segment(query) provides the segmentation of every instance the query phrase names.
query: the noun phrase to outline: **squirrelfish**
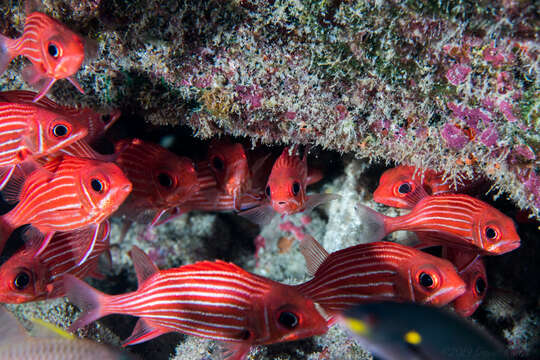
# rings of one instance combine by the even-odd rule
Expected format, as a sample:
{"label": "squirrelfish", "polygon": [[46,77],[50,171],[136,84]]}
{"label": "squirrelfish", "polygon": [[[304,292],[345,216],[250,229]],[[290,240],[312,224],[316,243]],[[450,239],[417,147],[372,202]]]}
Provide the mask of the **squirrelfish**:
{"label": "squirrelfish", "polygon": [[57,232],[41,255],[36,258],[30,248],[19,250],[0,266],[0,302],[7,303],[21,303],[61,297],[65,294],[63,287],[63,275],[71,274],[79,278],[91,277],[102,278],[97,268],[100,255],[109,252],[109,237],[110,225],[106,220],[101,227],[92,252],[82,264],[77,264],[80,254],[84,252],[83,246],[90,241],[92,233],[88,231]]}
{"label": "squirrelfish", "polygon": [[270,222],[275,212],[284,215],[288,215],[308,210],[322,203],[339,198],[339,196],[334,194],[319,194],[307,195],[306,190],[308,183],[307,151],[305,151],[302,157],[296,153],[297,149],[291,149],[294,153],[290,155],[290,148],[286,147],[276,161],[273,166],[265,188],[265,192],[267,199],[267,203],[247,211],[243,211],[239,214],[254,222],[262,225]]}
{"label": "squirrelfish", "polygon": [[444,247],[442,256],[451,262],[456,266],[459,276],[463,279],[466,284],[466,288],[465,293],[454,300],[451,305],[458,314],[467,317],[473,314],[482,302],[487,292],[488,284],[486,270],[483,259],[474,252],[466,251],[456,248]]}
{"label": "squirrelfish", "polygon": [[30,319],[33,324],[32,334],[36,336],[30,336],[14,317],[3,306],[0,310],[0,358],[3,360],[48,360],[52,359],[57,360],[92,360],[96,359],[105,360],[133,360],[138,359],[138,357],[120,349],[114,349],[113,347],[88,340],[80,339],[58,327],[38,319]]}
{"label": "squirrelfish", "polygon": [[200,189],[199,181],[192,161],[186,157],[179,156],[158,145],[137,139],[131,140],[121,140],[115,144],[118,155],[116,162],[133,184],[132,192],[120,210],[129,220],[155,225],[164,214],[170,209],[185,203]]}
{"label": "squirrelfish", "polygon": [[418,202],[411,212],[403,216],[393,217],[384,216],[362,205],[357,205],[357,212],[373,229],[375,239],[381,239],[388,234],[398,230],[406,230],[416,232],[424,247],[435,245],[451,246],[472,250],[485,255],[497,255],[506,253],[520,247],[520,239],[512,219],[508,217],[487,203],[469,196],[460,194],[445,194],[434,196],[427,196]]}
{"label": "squirrelfish", "polygon": [[437,306],[444,306],[465,292],[465,285],[452,264],[448,261],[400,244],[391,242],[375,242],[357,245],[328,254],[320,244],[312,237],[308,235],[301,241],[300,248],[306,260],[309,272],[314,275],[313,279],[296,287],[301,293],[311,298],[332,315],[355,304],[378,301],[415,302]]}
{"label": "squirrelfish", "polygon": [[468,321],[445,310],[412,303],[399,303],[385,302],[383,303],[369,303],[358,305],[346,310],[340,319],[340,323],[346,326],[362,346],[364,346],[376,356],[386,360],[449,360],[488,359],[499,360],[508,359],[503,347],[486,332]]}
{"label": "squirrelfish", "polygon": [[39,93],[33,100],[37,101],[43,97],[58,79],[68,79],[80,92],[85,93],[73,75],[79,70],[85,57],[85,45],[82,37],[69,29],[65,25],[43,13],[27,11],[27,15],[22,36],[17,39],[12,39],[0,34],[0,74],[4,72],[12,59],[20,55],[24,56],[30,60],[32,64],[24,69],[23,74],[24,79],[30,84],[41,88]]}
{"label": "squirrelfish", "polygon": [[[118,110],[114,110],[108,113],[99,113],[90,108],[71,107],[58,104],[46,97],[43,97],[34,103],[49,110],[75,119],[86,127],[88,132],[84,140],[91,144],[103,137],[105,133],[119,118],[122,113]],[[31,91],[21,90],[0,92],[0,101],[4,102],[19,103],[31,103],[37,97],[37,93]]]}
{"label": "squirrelfish", "polygon": [[9,202],[19,202],[13,209],[1,217],[0,224],[2,228],[2,247],[14,229],[25,224],[30,224],[42,234],[45,238],[38,236],[29,236],[29,247],[37,246],[37,250],[34,256],[40,256],[56,231],[69,231],[88,227],[93,235],[81,255],[78,264],[82,264],[91,253],[98,237],[100,224],[118,208],[131,191],[131,184],[116,164],[94,160],[77,158],[65,155],[47,162],[42,168],[36,169],[20,180],[11,182],[7,186],[3,194],[5,200]]}
{"label": "squirrelfish", "polygon": [[53,153],[71,144],[87,135],[87,129],[83,123],[67,117],[57,112],[49,110],[34,104],[22,103],[0,102],[0,190],[5,186],[13,174],[15,166],[30,158],[36,158]]}
{"label": "squirrelfish", "polygon": [[134,247],[130,254],[133,260],[139,283],[139,290],[122,295],[105,295],[74,277],[67,275],[65,281],[68,298],[83,310],[82,315],[72,324],[72,329],[80,328],[104,316],[115,313],[140,317],[131,336],[125,340],[124,345],[131,345],[150,340],[165,333],[178,332],[223,341],[230,354],[228,358],[236,360],[245,359],[252,346],[294,340],[325,333],[328,329],[326,315],[319,306],[294,288],[245,271],[234,264],[218,261],[212,262],[206,261],[167,270],[160,271],[140,249]]}
{"label": "squirrelfish", "polygon": [[465,179],[454,183],[447,179],[442,172],[438,172],[428,169],[421,169],[410,166],[404,166],[402,165],[385,171],[380,178],[378,186],[373,195],[373,200],[379,203],[398,208],[412,208],[424,197],[428,195],[438,195],[448,193],[459,193],[468,192],[477,187],[482,183],[482,179]]}

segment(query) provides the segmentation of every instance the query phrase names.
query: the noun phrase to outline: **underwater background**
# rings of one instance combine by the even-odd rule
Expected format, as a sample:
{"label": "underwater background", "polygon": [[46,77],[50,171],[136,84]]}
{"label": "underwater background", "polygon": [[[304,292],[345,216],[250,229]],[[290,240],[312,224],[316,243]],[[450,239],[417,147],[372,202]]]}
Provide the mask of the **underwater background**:
{"label": "underwater background", "polygon": [[[227,134],[255,146],[268,146],[277,154],[280,146],[294,144],[312,145],[309,164],[324,171],[325,178],[310,191],[338,193],[343,197],[309,212],[310,222],[300,214],[279,218],[261,229],[235,214],[191,212],[151,231],[133,224],[123,242],[118,242],[123,220],[113,218],[111,241],[113,264],[105,280],[89,282],[106,293],[117,294],[136,289],[136,280],[128,250],[135,244],[147,252],[161,269],[217,258],[232,262],[247,270],[281,282],[296,284],[310,278],[287,221],[319,240],[329,252],[371,240],[369,231],[355,214],[354,205],[359,202],[392,217],[402,212],[373,202],[372,195],[382,171],[396,164],[407,164],[442,171],[458,183],[463,175],[488,177],[491,185],[480,197],[516,220],[522,247],[506,255],[485,258],[490,289],[484,302],[471,318],[502,341],[516,358],[540,358],[540,264],[539,257],[540,181],[538,151],[540,147],[539,11],[537,2],[516,0],[486,1],[310,1],[306,0],[274,1],[127,1],[115,0],[73,1],[43,1],[44,12],[99,44],[98,55],[76,74],[87,94],[80,94],[66,81],[55,84],[48,96],[60,104],[89,106],[98,109],[121,109],[122,116],[109,133],[110,138],[136,137],[157,142],[179,154],[195,158],[204,154],[210,138]],[[296,342],[260,347],[249,356],[253,359],[363,359],[372,356],[338,328],[332,328],[327,335]],[[211,359],[215,342],[181,334],[169,334],[129,349],[149,359]],[[76,316],[78,310],[64,299],[7,306],[24,320],[35,315],[66,327]],[[110,316],[79,331],[79,335],[118,345],[134,329],[135,317]],[[20,36],[25,18],[23,1],[1,1],[0,33],[10,37]],[[20,74],[27,61],[19,56],[0,78],[0,90],[28,89]],[[401,231],[388,236],[392,240],[409,244],[413,235]]]}

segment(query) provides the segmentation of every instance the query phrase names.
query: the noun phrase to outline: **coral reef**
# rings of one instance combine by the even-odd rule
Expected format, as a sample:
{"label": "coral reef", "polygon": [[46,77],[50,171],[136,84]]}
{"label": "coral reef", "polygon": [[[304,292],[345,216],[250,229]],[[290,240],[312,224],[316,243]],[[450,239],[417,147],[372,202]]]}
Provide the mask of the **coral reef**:
{"label": "coral reef", "polygon": [[[136,243],[163,268],[216,258],[234,262],[248,270],[282,282],[297,283],[306,279],[305,265],[290,231],[304,231],[316,237],[329,252],[370,239],[370,230],[354,214],[354,203],[361,202],[394,217],[398,211],[370,202],[381,168],[372,163],[398,163],[443,170],[453,182],[464,176],[484,175],[494,183],[488,197],[507,213],[516,214],[513,204],[526,211],[525,215],[540,218],[540,125],[539,32],[537,4],[526,0],[476,1],[401,1],[229,0],[192,1],[44,0],[43,10],[99,44],[99,53],[77,75],[87,95],[81,95],[67,82],[56,83],[49,95],[60,103],[122,109],[123,116],[113,130],[120,135],[135,130],[155,139],[167,133],[175,148],[186,133],[202,139],[224,134],[248,138],[255,144],[311,144],[346,155],[340,161],[335,153],[323,153],[318,161],[331,159],[329,167],[344,164],[346,171],[330,170],[320,192],[340,193],[343,198],[309,214],[278,219],[262,230],[231,214],[190,213],[150,232],[135,224],[124,241],[119,244],[120,222],[114,222],[111,238],[114,265],[106,280],[92,283],[110,294],[136,289],[135,275],[127,251]],[[527,295],[527,301],[510,302],[493,291],[473,319],[496,333],[517,357],[530,358],[540,354],[538,297],[538,223],[520,224],[523,247],[510,254],[487,260],[491,287]],[[362,359],[370,356],[339,329],[332,329],[327,335],[294,343],[262,347],[251,356],[255,359]],[[145,354],[155,351],[154,359],[210,359],[216,343],[173,333],[134,347],[132,351]],[[23,318],[37,315],[67,327],[76,310],[63,299],[51,302],[11,306]],[[79,334],[114,344],[129,335],[135,321],[117,315],[99,322]],[[0,33],[13,37],[20,35],[25,16],[22,2],[1,2]],[[19,57],[0,78],[0,90],[26,88],[20,75],[26,61]],[[392,240],[409,242],[408,234],[396,233]]]}

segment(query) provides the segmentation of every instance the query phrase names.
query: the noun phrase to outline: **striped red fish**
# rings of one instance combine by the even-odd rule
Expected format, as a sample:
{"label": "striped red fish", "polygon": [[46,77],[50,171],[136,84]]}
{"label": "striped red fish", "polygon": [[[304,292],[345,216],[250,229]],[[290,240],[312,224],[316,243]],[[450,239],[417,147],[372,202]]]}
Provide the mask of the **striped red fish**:
{"label": "striped red fish", "polygon": [[67,275],[64,280],[68,298],[83,310],[82,315],[73,324],[71,329],[77,329],[110,314],[124,314],[140,317],[131,336],[125,340],[124,345],[131,345],[150,340],[165,333],[178,332],[223,341],[229,352],[229,359],[245,359],[252,346],[294,340],[325,333],[328,329],[326,315],[318,305],[298,292],[293,286],[281,284],[260,276],[247,272],[233,264],[220,261],[211,262],[207,261],[160,271],[140,249],[134,247],[130,254],[133,260],[139,283],[139,290],[122,295],[105,295],[74,277]]}
{"label": "striped red fish", "polygon": [[110,225],[106,220],[101,227],[94,248],[85,262],[80,265],[77,264],[78,255],[85,250],[80,247],[90,241],[91,233],[87,231],[58,232],[52,238],[49,244],[39,256],[35,257],[32,251],[25,249],[19,250],[0,266],[0,303],[21,303],[49,299],[64,296],[63,279],[64,274],[70,274],[80,278],[90,277],[103,278],[97,269],[99,256],[109,250],[109,237]]}
{"label": "striped red fish", "polygon": [[24,103],[18,103],[0,102],[0,190],[6,185],[17,165],[28,159],[36,158],[51,154],[81,139],[87,135],[87,129],[83,123],[54,111],[43,108],[34,104]]}
{"label": "striped red fish", "polygon": [[165,213],[176,206],[180,206],[188,201],[200,189],[199,181],[192,161],[186,157],[179,156],[158,145],[137,139],[131,140],[121,140],[115,144],[117,155],[116,164],[122,169],[133,185],[132,192],[119,211],[133,221],[155,225]]}
{"label": "striped red fish", "polygon": [[287,147],[283,151],[274,164],[267,182],[265,193],[267,197],[267,203],[240,213],[243,216],[258,224],[263,225],[269,223],[276,212],[283,215],[288,215],[308,210],[322,203],[338,198],[338,195],[330,194],[319,194],[307,195],[306,190],[308,183],[307,151],[304,151],[302,158],[298,153],[296,148],[290,149]]}
{"label": "striped red fish", "polygon": [[411,166],[398,166],[384,172],[381,177],[378,186],[373,195],[373,200],[382,204],[394,207],[411,209],[421,199],[428,195],[438,195],[448,193],[459,193],[468,192],[479,186],[482,180],[478,179],[472,180],[464,180],[454,183],[444,177],[444,173],[435,171],[428,169],[421,169]]}
{"label": "striped red fish", "polygon": [[12,59],[20,55],[29,59],[33,64],[24,69],[23,76],[28,83],[41,88],[34,101],[41,99],[58,79],[68,79],[81,93],[85,93],[73,75],[79,70],[85,57],[85,47],[82,37],[73,32],[60,22],[40,12],[33,12],[27,15],[22,36],[17,39],[10,39],[0,34],[0,74],[4,72]]}
{"label": "striped red fish", "polygon": [[[46,237],[42,240],[40,236],[29,236],[29,247],[38,246],[35,256],[39,256],[46,247],[54,233],[58,231],[69,231],[88,227],[92,231],[93,235],[80,257],[78,264],[83,263],[93,250],[99,230],[100,224],[118,208],[131,191],[131,184],[116,164],[87,159],[76,158],[65,155],[54,159],[46,163],[42,168],[38,168],[32,172],[23,180],[8,184],[3,194],[5,201],[18,201],[17,205],[1,218],[2,234],[1,249],[14,229],[25,224],[30,224]],[[18,191],[17,186],[18,182],[22,183],[22,188]]]}
{"label": "striped red fish", "polygon": [[419,201],[409,214],[396,217],[388,217],[378,213],[362,205],[357,205],[358,213],[366,223],[373,227],[375,239],[381,239],[388,234],[400,230],[414,231],[419,237],[423,247],[438,245],[457,247],[487,255],[500,255],[516,249],[521,245],[513,220],[486,203],[464,194],[446,194],[435,196],[428,196]]}
{"label": "striped red fish", "polygon": [[[72,107],[60,105],[51,100],[46,97],[43,97],[34,103],[51,111],[56,112],[75,119],[85,125],[88,131],[85,140],[91,144],[103,137],[105,133],[119,118],[121,113],[118,109],[107,113],[100,113],[88,108]],[[39,95],[35,92],[23,90],[15,90],[11,91],[0,92],[0,102],[23,103],[30,103]]]}
{"label": "striped red fish", "polygon": [[332,315],[356,304],[379,301],[416,302],[438,306],[444,306],[465,292],[465,285],[452,264],[448,261],[400,244],[391,242],[376,242],[361,244],[328,254],[324,249],[313,237],[307,235],[301,242],[300,248],[306,260],[309,272],[315,277],[305,283],[296,286],[297,290],[311,298]]}
{"label": "striped red fish", "polygon": [[486,294],[488,285],[486,270],[484,263],[481,257],[474,252],[466,251],[459,249],[445,247],[443,250],[443,257],[453,263],[457,268],[459,276],[463,279],[466,285],[465,293],[454,300],[451,305],[458,314],[467,317],[473,314],[482,302]]}

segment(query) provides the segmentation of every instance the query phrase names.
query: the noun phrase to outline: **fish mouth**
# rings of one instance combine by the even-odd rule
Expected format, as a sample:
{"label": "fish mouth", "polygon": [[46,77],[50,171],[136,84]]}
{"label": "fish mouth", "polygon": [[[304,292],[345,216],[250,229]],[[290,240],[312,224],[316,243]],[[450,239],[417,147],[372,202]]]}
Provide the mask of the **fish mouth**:
{"label": "fish mouth", "polygon": [[[458,287],[449,287],[443,288],[439,290],[425,299],[424,298],[423,304],[429,304],[439,306],[443,306],[447,304],[465,293],[466,289],[466,285],[464,283]],[[455,294],[454,296],[444,296],[451,292]]]}
{"label": "fish mouth", "polygon": [[495,253],[499,255],[502,254],[512,251],[520,247],[521,244],[520,239],[516,239],[518,240],[510,240],[502,242],[497,243],[490,247],[489,252]]}

